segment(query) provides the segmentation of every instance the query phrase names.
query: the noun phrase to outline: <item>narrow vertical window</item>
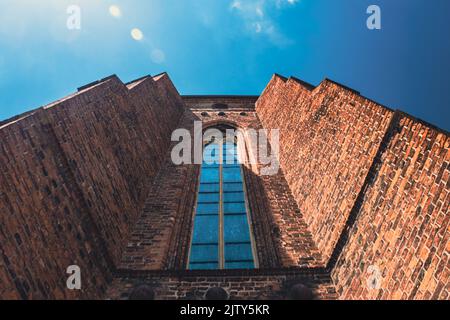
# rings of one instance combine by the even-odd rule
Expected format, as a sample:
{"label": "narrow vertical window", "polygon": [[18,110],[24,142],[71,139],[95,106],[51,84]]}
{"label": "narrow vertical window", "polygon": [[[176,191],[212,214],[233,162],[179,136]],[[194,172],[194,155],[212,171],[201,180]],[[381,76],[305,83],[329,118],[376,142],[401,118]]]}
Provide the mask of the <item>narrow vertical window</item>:
{"label": "narrow vertical window", "polygon": [[220,152],[219,145],[215,144],[210,144],[205,147],[203,154],[203,162],[200,174],[200,181],[194,223],[192,241],[189,260],[189,265],[190,269],[216,269],[220,268],[220,231],[220,169],[219,160]]}
{"label": "narrow vertical window", "polygon": [[193,232],[189,258],[189,269],[205,270],[212,269],[251,269],[256,268],[244,186],[242,168],[238,161],[237,148],[236,144],[232,142],[214,142],[205,146],[200,176],[200,181],[194,220]]}

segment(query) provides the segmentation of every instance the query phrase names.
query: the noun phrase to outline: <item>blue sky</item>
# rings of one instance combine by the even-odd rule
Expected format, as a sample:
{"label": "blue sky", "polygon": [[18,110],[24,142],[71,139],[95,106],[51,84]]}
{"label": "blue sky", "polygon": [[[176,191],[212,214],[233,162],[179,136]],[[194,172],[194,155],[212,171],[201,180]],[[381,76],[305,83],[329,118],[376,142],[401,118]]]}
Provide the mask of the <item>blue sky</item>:
{"label": "blue sky", "polygon": [[[354,88],[366,96],[393,108],[398,108],[450,131],[450,0],[344,0],[115,0],[0,0],[0,120],[56,100],[74,91],[77,87],[115,73],[125,82],[144,75],[168,71],[181,94],[260,94],[274,72],[294,76],[317,85],[325,76]],[[366,26],[366,8],[372,4],[380,5],[382,16],[382,30],[369,30]],[[68,5],[77,4],[81,9],[81,30],[69,30],[66,25]],[[142,32],[143,39],[134,40],[130,33],[135,27]],[[112,5],[117,5],[116,11],[109,12]]]}

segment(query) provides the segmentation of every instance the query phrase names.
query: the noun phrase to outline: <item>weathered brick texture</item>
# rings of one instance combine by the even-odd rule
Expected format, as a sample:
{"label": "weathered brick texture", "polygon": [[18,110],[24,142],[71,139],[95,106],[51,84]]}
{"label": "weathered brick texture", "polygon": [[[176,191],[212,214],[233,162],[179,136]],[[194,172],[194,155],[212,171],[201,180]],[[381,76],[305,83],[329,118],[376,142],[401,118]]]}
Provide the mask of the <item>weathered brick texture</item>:
{"label": "weathered brick texture", "polygon": [[[102,298],[125,299],[134,285],[144,283],[155,286],[158,299],[200,299],[210,286],[222,286],[236,299],[284,299],[291,284],[301,282],[312,287],[320,299],[449,299],[449,253],[450,134],[400,112],[391,110],[361,96],[355,91],[326,79],[317,88],[297,79],[274,76],[261,96],[180,96],[166,73],[153,77],[147,76],[126,84],[112,76],[80,88],[79,92],[54,103],[0,123],[0,299]],[[280,129],[280,172],[271,176],[261,175],[262,164],[244,163],[244,179],[259,268],[255,270],[186,271],[200,166],[193,164],[175,166],[169,157],[172,149],[171,134],[175,128],[184,128],[193,133],[194,121],[202,121],[204,127],[223,125],[244,129]],[[83,291],[66,290],[66,268],[74,263],[82,269]],[[368,282],[379,269],[379,283]]]}
{"label": "weathered brick texture", "polygon": [[321,85],[314,89],[292,78],[288,80],[275,75],[255,106],[263,126],[267,128],[280,129],[280,162],[289,185],[316,243],[320,250],[325,264],[329,258],[345,225],[354,202],[359,192],[391,118],[392,112],[360,97],[354,92],[328,81],[324,81]]}
{"label": "weathered brick texture", "polygon": [[65,289],[66,269],[69,265],[76,264],[84,270],[90,270],[92,277],[85,278],[86,296],[98,297],[101,292],[105,290],[105,285],[110,274],[108,270],[108,261],[104,254],[105,248],[94,227],[93,221],[87,213],[88,209],[81,190],[76,184],[72,173],[51,126],[47,124],[42,111],[38,111],[34,115],[20,121],[0,130],[1,143],[0,172],[1,189],[0,200],[0,298],[5,299],[14,299],[77,298],[77,293]]}
{"label": "weathered brick texture", "polygon": [[[155,78],[147,77],[126,86],[115,76],[81,89],[79,93],[39,109],[19,120],[6,124],[0,129],[1,196],[0,250],[2,257],[0,268],[0,296],[7,298],[47,298],[100,297],[104,291],[108,276],[118,262],[127,239],[129,228],[135,221],[142,207],[149,188],[149,182],[159,169],[163,160],[162,155],[170,145],[170,135],[184,109],[184,104],[166,74]],[[65,289],[66,267],[73,264],[79,265],[85,273],[83,291],[75,293]]]}
{"label": "weathered brick texture", "polygon": [[163,272],[159,273],[123,273],[114,280],[108,291],[108,297],[116,300],[127,299],[129,295],[135,286],[145,284],[154,288],[156,299],[163,300],[178,299],[185,300],[203,300],[207,290],[212,287],[222,287],[227,291],[231,300],[281,300],[286,299],[291,286],[299,283],[309,285],[317,299],[326,300],[332,300],[337,298],[334,286],[329,276],[321,272],[315,272],[307,271],[299,272],[283,270],[271,271],[260,271],[256,270],[247,272],[238,271],[232,272],[188,272],[169,273]]}
{"label": "weathered brick texture", "polygon": [[[190,243],[199,172],[199,165],[187,165],[175,166],[170,159],[171,147],[166,156],[165,165],[154,182],[141,217],[135,225],[121,263],[120,269],[147,270],[182,270],[186,269]],[[310,267],[319,265],[321,260],[320,255],[316,247],[281,171],[275,176],[261,176],[259,172],[262,165],[253,166],[246,163],[244,170],[248,201],[260,268],[293,267],[297,266]],[[204,129],[217,124],[227,124],[240,129],[262,129],[254,107],[255,98],[185,97],[187,108],[178,126],[190,131],[193,138],[194,121],[201,121]],[[227,104],[229,109],[221,110],[213,109],[212,106],[219,103]],[[223,111],[226,115],[218,115]]]}
{"label": "weathered brick texture", "polygon": [[[363,200],[357,214],[357,219],[333,273],[333,277],[342,299],[449,299],[450,284],[449,279],[450,274],[449,259],[450,249],[449,216],[450,192],[450,137],[445,133],[415,120],[408,116],[399,114],[389,133],[390,138],[380,153],[374,168],[375,171],[368,182]],[[367,280],[371,278],[374,266],[381,274],[379,289],[367,286]]]}
{"label": "weathered brick texture", "polygon": [[[264,127],[281,129],[281,164],[287,181],[317,245],[337,287],[341,299],[449,299],[449,193],[450,189],[449,156],[449,134],[432,126],[398,111],[394,112],[363,97],[354,91],[326,79],[316,88],[296,79],[288,79],[275,75],[258,101],[256,109]],[[381,274],[380,283],[375,286],[368,283],[379,269]]]}

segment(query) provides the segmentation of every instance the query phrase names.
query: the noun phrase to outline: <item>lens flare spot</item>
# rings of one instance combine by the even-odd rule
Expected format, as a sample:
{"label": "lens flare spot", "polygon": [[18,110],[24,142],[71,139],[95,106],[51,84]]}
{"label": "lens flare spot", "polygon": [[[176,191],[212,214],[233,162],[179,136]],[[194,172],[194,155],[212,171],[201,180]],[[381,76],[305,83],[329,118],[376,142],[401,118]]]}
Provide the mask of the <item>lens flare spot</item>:
{"label": "lens flare spot", "polygon": [[120,18],[122,15],[121,9],[116,5],[111,5],[109,8],[109,12],[111,15],[112,16],[116,18]]}
{"label": "lens flare spot", "polygon": [[159,64],[163,63],[165,60],[165,55],[164,51],[163,51],[159,49],[154,49],[151,53],[151,59],[154,63]]}
{"label": "lens flare spot", "polygon": [[131,30],[131,36],[134,40],[139,41],[141,41],[142,40],[144,36],[142,31],[140,29],[136,28],[135,28]]}

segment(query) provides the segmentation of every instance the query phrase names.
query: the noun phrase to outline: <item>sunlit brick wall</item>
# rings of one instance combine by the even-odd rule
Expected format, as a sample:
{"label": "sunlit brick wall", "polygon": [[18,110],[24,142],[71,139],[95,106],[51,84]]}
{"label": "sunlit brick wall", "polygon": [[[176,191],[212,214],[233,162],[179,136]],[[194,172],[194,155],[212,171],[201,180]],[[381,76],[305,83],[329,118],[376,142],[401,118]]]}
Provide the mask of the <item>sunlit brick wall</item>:
{"label": "sunlit brick wall", "polygon": [[274,76],[257,103],[257,112],[265,128],[281,128],[281,163],[288,183],[312,234],[334,279],[340,297],[344,299],[386,298],[403,299],[448,299],[449,289],[449,215],[450,167],[449,134],[400,112],[393,112],[362,97],[358,93],[328,80],[314,88],[298,80]]}
{"label": "sunlit brick wall", "polygon": [[[449,213],[450,195],[450,137],[445,133],[400,114],[389,134],[390,139],[380,154],[375,173],[369,182],[355,225],[350,234],[347,244],[342,250],[342,254],[332,275],[342,299],[449,299],[450,283],[449,255],[450,251]],[[375,280],[375,285],[368,285],[368,280]]]}
{"label": "sunlit brick wall", "polygon": [[275,75],[255,106],[264,128],[280,129],[280,162],[287,181],[323,258],[323,263],[327,262],[330,257],[348,218],[353,205],[371,165],[392,116],[392,112],[358,96],[355,92],[348,90],[329,81],[325,81],[315,89],[295,79],[285,79]]}

